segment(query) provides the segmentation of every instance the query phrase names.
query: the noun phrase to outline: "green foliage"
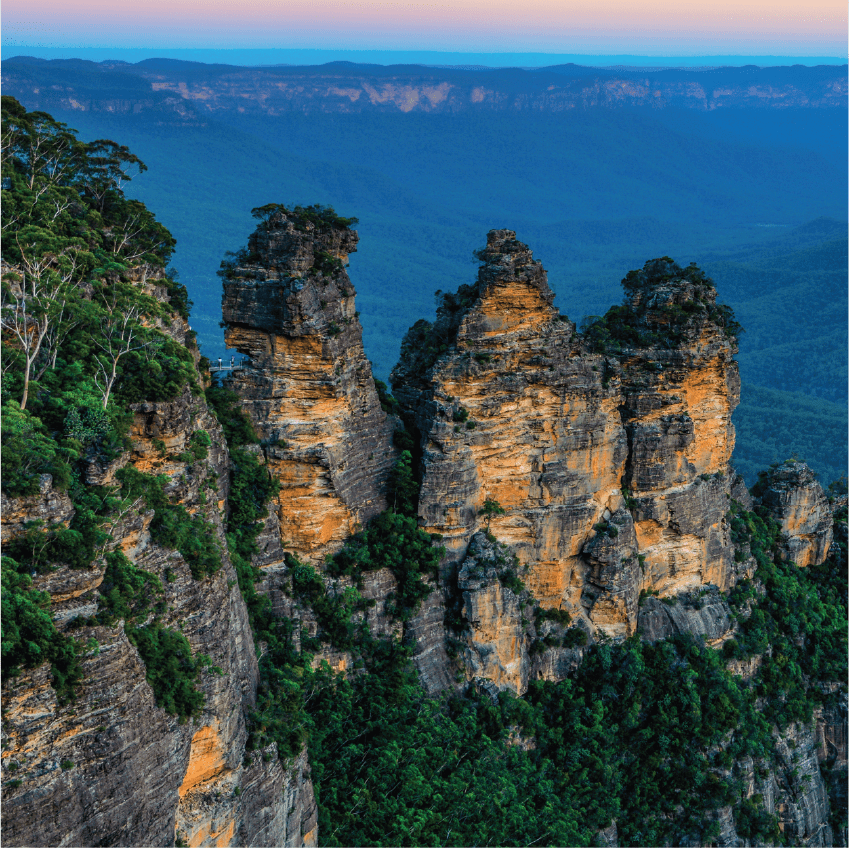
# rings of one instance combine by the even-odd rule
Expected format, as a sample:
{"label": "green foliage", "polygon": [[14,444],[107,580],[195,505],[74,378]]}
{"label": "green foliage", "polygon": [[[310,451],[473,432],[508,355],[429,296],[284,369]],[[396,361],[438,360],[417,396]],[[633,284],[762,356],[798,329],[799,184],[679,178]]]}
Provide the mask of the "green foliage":
{"label": "green foliage", "polygon": [[390,394],[387,384],[376,378],[374,382],[381,408],[388,414],[397,415],[400,413],[400,405],[396,399]]}
{"label": "green foliage", "polygon": [[847,582],[845,552],[836,544],[824,564],[804,570],[781,560],[778,551],[780,528],[768,515],[748,512],[733,503],[729,517],[734,544],[751,552],[758,564],[756,578],[766,590],[764,597],[759,599],[754,586],[745,582],[737,585],[729,597],[732,610],[740,614],[748,604],[752,604],[752,612],[742,621],[733,645],[724,650],[727,656],[747,658],[770,651],[762,663],[754,683],[755,691],[765,699],[764,715],[782,727],[793,721],[810,722],[813,710],[822,700],[822,683],[847,680],[847,627],[846,604]]}
{"label": "green foliage", "polygon": [[158,621],[144,627],[127,627],[126,632],[128,637],[138,650],[146,667],[146,678],[154,693],[157,705],[170,714],[179,716],[182,721],[200,714],[205,700],[203,693],[196,689],[196,684],[202,668],[209,665],[209,659],[203,655],[193,658],[188,641],[181,633],[165,628]]}
{"label": "green foliage", "polygon": [[194,390],[199,391],[196,380],[193,357],[188,349],[169,338],[160,336],[144,350],[132,352],[123,358],[121,364],[121,381],[117,384],[116,395],[118,400],[125,404],[136,403],[144,401],[157,402],[171,400],[178,396],[186,386],[191,386]]}
{"label": "green foliage", "polygon": [[562,646],[566,648],[582,647],[588,645],[588,638],[587,633],[581,628],[576,626],[571,628],[563,635]]}
{"label": "green foliage", "polygon": [[618,537],[618,528],[610,522],[605,520],[594,525],[593,528],[598,534],[614,538]]}
{"label": "green foliage", "polygon": [[[728,337],[736,339],[742,331],[730,306],[715,303],[715,288],[712,280],[693,264],[683,269],[667,256],[644,263],[643,269],[630,271],[622,281],[627,300],[623,305],[611,307],[603,317],[591,316],[582,327],[584,335],[592,350],[598,353],[620,353],[631,348],[666,348],[680,342],[695,331],[702,322],[709,321],[719,326]],[[672,281],[684,283],[692,288],[693,296],[680,304],[672,302],[662,306],[646,306],[645,302],[656,288],[667,286]],[[630,302],[635,298],[640,298],[637,307]]]}
{"label": "green foliage", "polygon": [[318,231],[323,232],[333,229],[349,229],[356,226],[359,222],[357,218],[339,216],[331,206],[316,204],[305,206],[296,205],[290,209],[281,204],[271,203],[251,210],[252,216],[267,225],[271,217],[279,212],[293,220],[296,228],[302,231],[306,230],[308,224],[312,224]]}
{"label": "green foliage", "polygon": [[31,668],[49,660],[53,672],[52,683],[60,703],[74,697],[73,686],[83,678],[73,641],[57,631],[49,613],[50,595],[33,589],[31,577],[21,571],[21,565],[5,555],[2,559],[2,666],[4,677],[13,678],[18,675],[21,667]]}
{"label": "green foliage", "polygon": [[329,276],[334,275],[342,271],[344,266],[341,260],[330,253],[322,250],[315,251],[314,268],[324,274]]}
{"label": "green foliage", "polygon": [[409,450],[404,450],[390,473],[387,484],[387,498],[395,511],[403,515],[415,517],[417,514],[420,485],[414,478],[412,466],[412,456]]}
{"label": "green foliage", "polygon": [[88,454],[94,453],[100,458],[108,462],[120,456],[124,447],[124,440],[116,428],[114,418],[99,403],[90,405],[84,404],[71,406],[64,423],[64,433],[66,440],[64,447],[66,454],[73,455],[70,447],[75,441]]}
{"label": "green foliage", "polygon": [[[65,565],[74,568],[86,568],[91,565],[100,546],[108,539],[108,535],[102,530],[100,517],[91,507],[91,501],[96,500],[97,494],[85,499],[75,500],[76,510],[69,528],[65,528],[60,525],[56,528],[44,527],[40,521],[29,522],[24,532],[8,542],[6,546],[6,552],[29,571],[41,573],[49,572],[57,565]],[[103,498],[102,505],[107,509],[111,499]]]}
{"label": "green foliage", "polygon": [[119,549],[106,555],[106,567],[103,580],[98,589],[101,596],[99,612],[96,617],[100,624],[113,625],[121,618],[129,625],[139,619],[143,619],[155,604],[157,614],[164,612],[163,591],[161,581],[157,576],[135,566]]}
{"label": "green foliage", "polygon": [[163,475],[156,477],[141,473],[130,465],[117,472],[116,477],[121,483],[121,494],[124,499],[143,498],[148,508],[152,508],[155,513],[150,525],[151,538],[158,544],[178,550],[190,566],[193,577],[198,581],[214,573],[221,567],[220,551],[213,526],[200,515],[191,516],[184,507],[165,494],[165,485],[168,479]]}
{"label": "green foliage", "polygon": [[478,515],[484,519],[488,531],[492,518],[498,516],[506,514],[506,510],[499,504],[497,500],[488,497],[479,511],[478,509]]}
{"label": "green foliage", "polygon": [[[769,726],[756,713],[753,700],[723,668],[716,653],[686,641],[650,646],[633,639],[621,645],[594,647],[573,679],[558,682],[534,681],[524,701],[502,693],[497,706],[473,693],[443,701],[426,698],[403,649],[388,642],[378,643],[365,658],[363,673],[315,684],[310,701],[310,754],[324,840],[331,845],[370,844],[549,844],[590,845],[595,832],[616,819],[623,844],[682,844],[684,837],[716,838],[712,812],[738,799],[736,787],[726,779],[719,741],[731,736],[732,751],[758,753],[769,740]],[[535,742],[529,749],[509,743],[517,726],[522,736]]]}
{"label": "green foliage", "polygon": [[321,629],[320,638],[337,648],[345,650],[353,647],[358,635],[363,639],[367,632],[362,625],[359,629],[352,619],[352,613],[366,609],[367,603],[353,586],[340,591],[328,591],[322,578],[311,565],[301,563],[295,556],[287,555],[287,561],[291,570],[292,588],[295,595],[311,607],[317,618]]}
{"label": "green foliage", "polygon": [[478,294],[478,285],[463,285],[459,287],[456,293],[437,291],[437,321],[433,323],[422,319],[415,322],[402,339],[400,362],[413,372],[422,375],[433,366],[441,355],[447,352],[456,339],[456,334],[463,317],[476,299]]}
{"label": "green foliage", "polygon": [[762,796],[756,795],[752,797],[744,799],[734,811],[734,817],[735,829],[738,835],[753,842],[763,844],[775,844],[781,842],[782,835],[776,815],[768,813],[764,808]]}
{"label": "green foliage", "polygon": [[[123,185],[146,166],[125,147],[102,139],[87,143],[79,142],[74,131],[43,112],[27,113],[15,99],[4,96],[2,121],[4,142],[3,257],[10,270],[4,275],[2,312],[4,353],[23,365],[6,391],[20,397],[21,408],[27,406],[32,382],[78,361],[90,378],[99,379],[105,406],[113,387],[132,381],[123,371],[133,372],[129,359],[140,360],[139,350],[166,338],[143,319],[177,311],[169,304],[159,303],[131,281],[139,277],[164,280],[172,291],[180,288],[162,272],[176,242],[140,201],[125,198]],[[167,378],[158,388],[165,393],[174,391]]]}
{"label": "green foliage", "polygon": [[419,529],[416,518],[398,514],[390,509],[373,519],[365,529],[348,540],[342,550],[333,556],[327,563],[328,571],[335,576],[352,575],[355,579],[364,571],[370,571],[389,568],[398,582],[392,605],[397,616],[403,621],[409,620],[422,600],[433,589],[422,581],[422,577],[429,574],[435,577],[445,552],[444,548],[435,546],[431,537]]}
{"label": "green foliage", "polygon": [[232,449],[230,456],[232,465],[230,487],[230,514],[228,520],[228,532],[237,534],[242,538],[258,531],[261,520],[267,516],[267,503],[275,496],[279,489],[279,484],[272,478],[264,464],[262,464],[256,454],[249,452],[243,448],[236,447]]}
{"label": "green foliage", "polygon": [[30,243],[55,244],[57,239],[74,246],[83,265],[81,272],[90,272],[109,261],[118,263],[131,261],[164,267],[174,248],[174,239],[140,202],[125,197],[122,185],[147,168],[127,148],[103,139],[87,143],[79,141],[75,131],[43,112],[28,112],[12,97],[4,96],[2,104],[5,151],[4,172],[9,188],[4,190],[4,217],[12,221],[13,232],[20,235],[4,247],[13,262],[19,261],[24,237]]}
{"label": "green foliage", "polygon": [[207,402],[215,414],[224,431],[225,437],[230,449],[246,445],[259,443],[259,439],[250,420],[241,407],[241,400],[235,392],[219,386],[212,386],[206,390],[205,394]]}
{"label": "green foliage", "polygon": [[571,616],[567,610],[551,608],[547,609],[540,607],[535,608],[535,620],[539,623],[546,621],[552,621],[563,626],[568,626],[571,622]]}
{"label": "green foliage", "polygon": [[9,496],[16,497],[37,494],[39,490],[39,475],[52,474],[54,488],[61,491],[67,489],[70,479],[70,468],[56,441],[48,435],[42,421],[26,410],[21,410],[17,401],[10,401],[2,407],[2,488]]}
{"label": "green foliage", "polygon": [[506,588],[510,589],[513,593],[518,595],[525,590],[525,584],[517,575],[515,571],[512,567],[507,567],[500,570],[498,574],[499,582]]}
{"label": "green foliage", "polygon": [[185,286],[179,283],[179,273],[176,268],[171,267],[167,269],[166,285],[170,306],[176,311],[179,316],[188,322],[193,302],[189,299],[187,290]]}
{"label": "green foliage", "polygon": [[208,454],[208,448],[212,443],[209,434],[204,430],[198,430],[191,434],[189,442],[190,452],[195,460],[201,460],[207,458]]}

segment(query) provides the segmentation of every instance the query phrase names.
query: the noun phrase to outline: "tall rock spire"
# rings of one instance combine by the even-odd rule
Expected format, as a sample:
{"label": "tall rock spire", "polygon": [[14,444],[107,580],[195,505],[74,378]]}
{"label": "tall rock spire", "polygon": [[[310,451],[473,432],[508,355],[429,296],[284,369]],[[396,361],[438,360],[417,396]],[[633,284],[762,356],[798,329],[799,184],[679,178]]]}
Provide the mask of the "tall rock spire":
{"label": "tall rock spire", "polygon": [[251,359],[248,367],[233,372],[226,384],[239,394],[262,440],[268,466],[281,485],[276,506],[282,543],[290,550],[317,561],[386,506],[384,486],[396,454],[392,446],[393,422],[381,408],[370,366],[363,349],[362,330],[354,304],[355,290],[345,269],[348,255],[356,250],[358,234],[330,210],[310,206],[307,210],[272,207],[243,250],[224,266],[223,312],[226,343]]}

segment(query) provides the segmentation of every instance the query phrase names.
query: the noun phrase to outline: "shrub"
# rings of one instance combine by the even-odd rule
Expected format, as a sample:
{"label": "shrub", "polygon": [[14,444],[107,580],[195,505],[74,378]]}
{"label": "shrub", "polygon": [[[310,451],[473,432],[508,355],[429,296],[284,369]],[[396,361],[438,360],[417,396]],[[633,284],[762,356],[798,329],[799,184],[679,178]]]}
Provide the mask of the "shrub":
{"label": "shrub", "polygon": [[102,624],[113,625],[118,619],[123,619],[129,624],[147,615],[152,605],[160,603],[163,593],[162,583],[156,575],[138,568],[130,561],[122,551],[117,550],[107,554],[103,580],[98,588],[101,598],[97,619]]}
{"label": "shrub", "polygon": [[537,607],[535,611],[535,618],[538,623],[546,621],[552,621],[563,626],[568,626],[571,622],[571,616],[567,610],[551,608],[545,609],[541,607]]}
{"label": "shrub", "polygon": [[145,664],[147,680],[153,690],[157,705],[170,714],[179,716],[182,721],[199,714],[204,704],[204,695],[194,687],[202,668],[210,663],[205,655],[193,659],[188,641],[181,633],[165,628],[157,621],[147,626],[140,628],[131,627],[126,630],[128,637],[137,649]]}
{"label": "shrub", "polygon": [[412,467],[412,457],[409,450],[404,450],[390,473],[387,485],[387,500],[398,513],[409,516],[415,516],[417,513],[420,484],[414,479]]}
{"label": "shrub", "polygon": [[199,515],[191,516],[182,504],[172,502],[165,494],[164,489],[167,478],[163,475],[156,477],[141,473],[130,465],[116,472],[116,478],[122,483],[121,494],[126,499],[142,497],[148,507],[154,509],[154,516],[150,525],[151,538],[158,544],[178,550],[190,566],[193,577],[199,580],[216,572],[221,566],[220,550],[216,540],[214,527]]}
{"label": "shrub", "polygon": [[572,648],[586,646],[588,642],[588,638],[587,633],[581,628],[576,626],[570,628],[564,635],[562,644],[564,648]]}
{"label": "shrub", "polygon": [[400,415],[400,405],[396,399],[390,394],[388,387],[382,380],[375,379],[374,382],[381,408],[388,414],[396,415]]}
{"label": "shrub", "polygon": [[190,451],[195,460],[201,460],[207,458],[208,454],[208,448],[212,443],[209,434],[204,430],[199,430],[192,433],[189,441]]}
{"label": "shrub", "polygon": [[37,494],[40,489],[40,474],[49,474],[53,475],[53,487],[61,491],[67,490],[70,480],[70,467],[60,452],[58,443],[48,435],[42,421],[26,410],[21,410],[18,402],[10,401],[2,407],[2,451],[0,457],[2,464],[2,490],[12,497],[17,497]]}
{"label": "shrub", "polygon": [[445,552],[444,548],[434,546],[432,538],[419,529],[415,518],[397,514],[392,510],[388,510],[372,520],[365,529],[347,541],[343,549],[331,558],[327,565],[328,571],[337,577],[348,573],[356,578],[361,572],[389,568],[398,582],[394,603],[395,614],[402,620],[407,620],[411,617],[421,600],[430,593],[431,588],[421,580],[425,574],[437,575],[439,564]]}
{"label": "shrub", "polygon": [[228,444],[231,449],[249,444],[258,444],[259,439],[249,418],[242,409],[241,398],[234,392],[223,387],[213,386],[205,391],[206,400],[222,427]]}
{"label": "shrub", "polygon": [[518,577],[513,569],[508,567],[500,571],[498,575],[500,583],[506,588],[510,589],[513,593],[518,595],[525,590],[525,585],[522,580]]}

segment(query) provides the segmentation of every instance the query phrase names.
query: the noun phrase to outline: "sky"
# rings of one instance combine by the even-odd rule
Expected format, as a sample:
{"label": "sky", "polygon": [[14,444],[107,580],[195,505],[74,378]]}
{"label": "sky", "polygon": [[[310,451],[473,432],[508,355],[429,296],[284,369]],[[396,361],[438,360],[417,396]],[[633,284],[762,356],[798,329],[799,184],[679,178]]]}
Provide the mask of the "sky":
{"label": "sky", "polygon": [[4,0],[2,7],[2,41],[4,49],[24,45],[46,48],[290,48],[332,50],[519,52],[685,56],[706,55],[847,56],[847,10],[845,0],[627,0],[471,0],[253,0],[249,3],[215,0]]}

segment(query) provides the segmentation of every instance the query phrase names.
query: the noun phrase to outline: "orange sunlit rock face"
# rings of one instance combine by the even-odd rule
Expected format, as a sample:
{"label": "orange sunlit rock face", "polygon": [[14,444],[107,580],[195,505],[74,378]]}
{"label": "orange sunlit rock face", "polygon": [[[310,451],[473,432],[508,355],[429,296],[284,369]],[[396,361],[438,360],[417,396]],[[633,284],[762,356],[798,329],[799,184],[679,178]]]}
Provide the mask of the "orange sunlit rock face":
{"label": "orange sunlit rock face", "polygon": [[353,287],[344,268],[348,254],[356,249],[357,233],[336,222],[304,221],[295,214],[279,210],[250,237],[248,259],[232,269],[224,287],[223,307],[227,344],[250,358],[250,367],[233,372],[226,384],[240,395],[262,441],[266,465],[281,487],[275,507],[283,547],[317,563],[386,506],[385,483],[396,456],[391,439],[394,423],[382,410],[362,344],[362,330],[355,309]]}
{"label": "orange sunlit rock face", "polygon": [[216,729],[211,726],[204,726],[192,736],[189,761],[183,782],[179,790],[179,794],[181,798],[190,790],[199,784],[214,777],[225,768],[225,757],[222,747],[222,741]]}
{"label": "orange sunlit rock face", "polygon": [[[415,422],[422,452],[419,514],[424,530],[440,534],[452,560],[462,560],[474,533],[486,528],[516,556],[522,581],[544,608],[567,611],[575,624],[616,637],[636,633],[639,615],[638,596],[642,589],[669,594],[710,583],[725,589],[733,579],[733,550],[725,523],[734,433],[730,418],[740,395],[733,337],[724,332],[712,285],[688,269],[650,264],[626,279],[627,305],[619,312],[627,326],[584,335],[555,308],[544,270],[511,230],[490,231],[476,283],[444,297],[434,325],[419,321],[407,335],[392,379],[394,392]],[[466,667],[501,686],[522,692],[528,677],[527,649],[531,638],[506,614],[499,585],[469,597],[464,608],[475,617],[470,638],[476,660],[467,659]],[[485,519],[480,513],[488,499],[498,502],[500,513]],[[539,673],[556,676],[544,662]]]}

